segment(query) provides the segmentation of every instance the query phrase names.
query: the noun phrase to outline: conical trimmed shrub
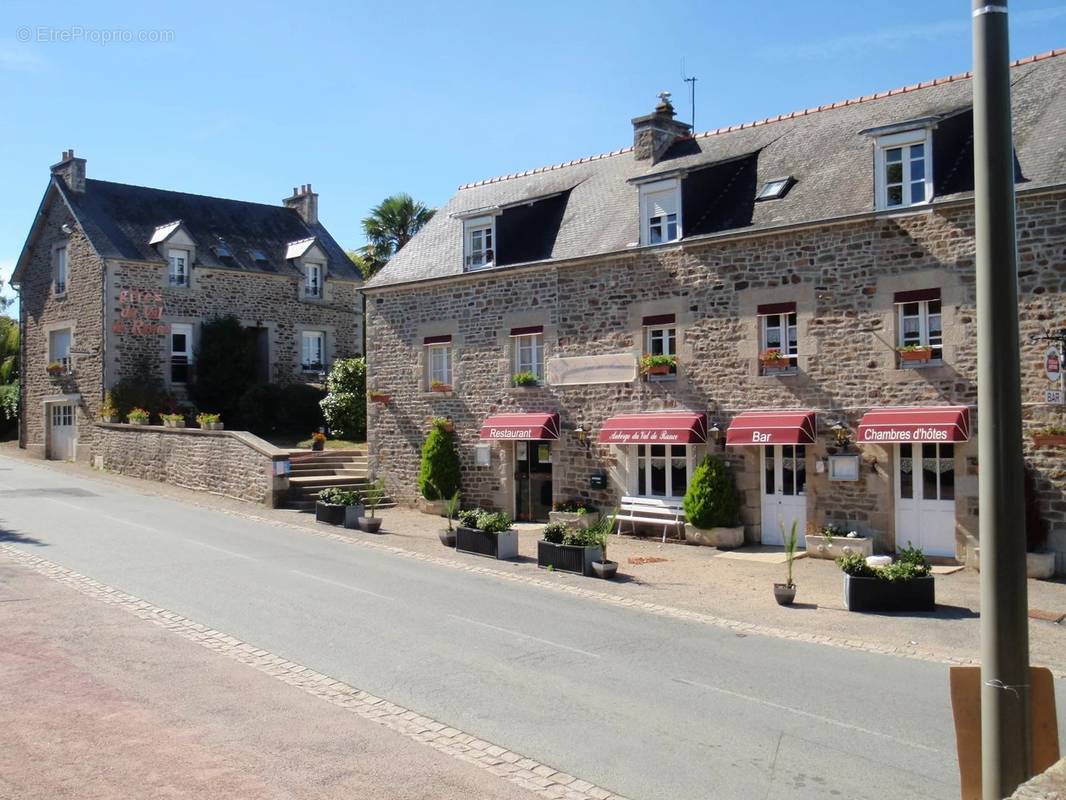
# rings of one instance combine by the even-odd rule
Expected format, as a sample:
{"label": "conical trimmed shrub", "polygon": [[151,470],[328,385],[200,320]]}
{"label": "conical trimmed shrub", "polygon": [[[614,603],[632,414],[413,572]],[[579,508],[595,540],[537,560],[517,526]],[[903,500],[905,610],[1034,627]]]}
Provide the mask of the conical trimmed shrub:
{"label": "conical trimmed shrub", "polygon": [[688,523],[700,529],[709,529],[719,527],[733,527],[737,524],[738,514],[738,499],[732,476],[722,459],[708,454],[694,471],[683,500],[683,506]]}
{"label": "conical trimmed shrub", "polygon": [[456,446],[454,432],[446,431],[443,423],[434,423],[423,445],[421,455],[421,464],[418,485],[423,497],[428,500],[445,500],[453,496],[460,488],[461,478],[459,455]]}

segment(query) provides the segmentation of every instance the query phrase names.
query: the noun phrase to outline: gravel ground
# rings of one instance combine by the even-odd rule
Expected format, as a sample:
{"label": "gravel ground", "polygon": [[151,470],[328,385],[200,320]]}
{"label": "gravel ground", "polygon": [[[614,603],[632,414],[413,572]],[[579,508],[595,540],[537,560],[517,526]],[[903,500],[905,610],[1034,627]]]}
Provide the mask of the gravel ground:
{"label": "gravel ground", "polygon": [[[536,544],[542,526],[518,524],[521,556],[516,562],[496,562],[455,552],[441,545],[436,535],[445,520],[402,507],[381,512],[384,535],[376,536],[315,523],[313,515],[277,510],[146,481],[94,471],[82,465],[38,462],[82,476],[118,482],[138,489],[272,522],[346,534],[402,549],[519,574],[643,602],[649,602],[738,621],[865,644],[894,647],[903,652],[916,651],[942,658],[976,659],[979,652],[979,573],[969,569],[937,577],[937,612],[917,614],[860,614],[847,612],[842,605],[842,575],[832,562],[807,558],[796,560],[793,577],[799,589],[794,607],[778,607],[772,596],[772,582],[784,580],[785,565],[726,559],[720,551],[651,538],[611,537],[609,557],[620,564],[618,581],[609,582],[537,569]],[[1031,662],[1066,675],[1066,622],[1030,619]],[[1066,582],[1028,580],[1029,608],[1066,616]],[[5,455],[19,456],[23,452],[4,447]]]}

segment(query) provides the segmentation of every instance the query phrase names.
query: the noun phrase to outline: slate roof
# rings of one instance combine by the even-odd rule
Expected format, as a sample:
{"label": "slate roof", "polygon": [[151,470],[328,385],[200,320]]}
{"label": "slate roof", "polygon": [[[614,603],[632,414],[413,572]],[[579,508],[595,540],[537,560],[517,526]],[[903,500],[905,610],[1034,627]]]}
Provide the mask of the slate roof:
{"label": "slate roof", "polygon": [[[85,180],[85,192],[73,192],[61,178],[52,182],[63,195],[99,255],[104,258],[159,262],[164,260],[157,249],[148,243],[159,226],[177,222],[196,242],[196,267],[298,275],[298,269],[285,259],[287,246],[292,242],[314,238],[328,258],[327,268],[332,278],[361,280],[361,273],[322,224],[308,225],[293,208],[205,196],[91,179]],[[215,253],[220,244],[231,252],[231,258],[221,259]],[[259,249],[267,258],[257,262],[252,252]]]}
{"label": "slate roof", "polygon": [[[639,240],[638,189],[632,182],[656,174],[712,165],[731,159],[755,157],[755,189],[770,179],[792,176],[797,181],[782,199],[756,203],[743,214],[730,214],[728,230],[743,231],[828,220],[874,210],[873,143],[859,131],[930,116],[952,117],[968,111],[972,101],[970,74],[965,73],[742,125],[701,133],[675,144],[656,165],[634,159],[631,148],[462,186],[431,220],[367,285],[374,288],[463,274],[462,214],[560,192],[570,192],[559,228],[551,244],[549,260],[573,259],[634,248]],[[1012,93],[1015,146],[1024,188],[1066,183],[1066,48],[1012,63]],[[965,185],[947,175],[933,204],[967,196]],[[968,142],[961,141],[955,161],[966,156]],[[721,226],[703,225],[703,231],[722,233]],[[509,269],[499,266],[479,273]]]}

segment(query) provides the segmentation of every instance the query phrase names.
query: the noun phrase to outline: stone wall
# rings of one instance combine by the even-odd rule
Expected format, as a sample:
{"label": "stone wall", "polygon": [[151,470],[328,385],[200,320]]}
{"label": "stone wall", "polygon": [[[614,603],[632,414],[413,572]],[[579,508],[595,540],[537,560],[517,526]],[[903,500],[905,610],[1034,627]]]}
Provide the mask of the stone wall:
{"label": "stone wall", "polygon": [[275,464],[288,462],[288,453],[246,432],[226,431],[206,431],[198,429],[170,429],[159,426],[135,426],[120,424],[97,423],[94,427],[94,451],[98,466],[108,471],[270,506],[278,506],[288,490],[288,474],[275,477]]}
{"label": "stone wall", "polygon": [[[44,223],[39,237],[33,242],[19,292],[22,338],[20,443],[35,454],[44,457],[47,449],[46,399],[67,395],[77,406],[78,440],[84,442],[91,440],[92,421],[96,418],[102,397],[103,355],[103,264],[64,203],[52,201],[44,210]],[[72,356],[72,374],[56,379],[49,376],[45,370],[49,360],[49,334],[53,329],[72,328],[72,347],[78,354]],[[68,260],[67,290],[64,297],[55,297],[52,292],[52,249],[59,242],[67,242]],[[87,458],[89,448],[78,448],[78,457]],[[62,225],[67,225],[72,233],[64,233]]]}
{"label": "stone wall", "polygon": [[[475,467],[473,450],[483,418],[504,411],[559,411],[563,434],[553,449],[556,500],[578,495],[609,506],[626,488],[626,452],[619,448],[595,444],[586,452],[573,431],[580,423],[592,423],[594,433],[613,414],[676,408],[703,411],[724,430],[735,414],[750,409],[802,407],[818,411],[818,441],[808,449],[808,520],[841,521],[875,537],[879,549],[894,548],[893,448],[862,445],[862,478],[854,483],[831,482],[813,466],[830,448],[829,420],[843,417],[853,430],[864,411],[875,406],[976,404],[976,347],[973,207],[958,204],[785,232],[727,236],[570,263],[466,276],[409,287],[387,288],[368,292],[368,386],[393,396],[389,405],[370,404],[371,465],[386,479],[390,494],[408,502],[414,499],[420,445],[433,415],[453,418],[463,453],[465,501],[510,509],[513,468],[509,444],[494,444],[492,467]],[[547,357],[642,352],[640,314],[675,313],[681,330],[680,363],[676,381],[511,389],[507,330],[514,325],[544,324]],[[1023,399],[1030,414],[1044,414],[1041,358],[1045,345],[1029,345],[1028,336],[1047,327],[1066,327],[1059,299],[1066,271],[1066,196],[1060,193],[1020,196],[1018,213],[1023,377]],[[895,291],[939,287],[943,303],[943,364],[908,370],[897,365]],[[776,377],[759,375],[756,306],[795,300],[799,319],[799,369],[795,375]],[[973,413],[971,442],[956,447],[956,552],[963,559],[977,536],[976,432],[980,421]],[[454,337],[454,393],[438,396],[423,391],[422,337],[444,333]],[[1055,455],[1027,453],[1041,463],[1044,507],[1056,548],[1066,552],[1066,478]],[[759,541],[759,460],[757,448],[739,447],[726,453],[736,468],[749,540]],[[607,492],[589,490],[589,474],[601,469],[612,475]]]}

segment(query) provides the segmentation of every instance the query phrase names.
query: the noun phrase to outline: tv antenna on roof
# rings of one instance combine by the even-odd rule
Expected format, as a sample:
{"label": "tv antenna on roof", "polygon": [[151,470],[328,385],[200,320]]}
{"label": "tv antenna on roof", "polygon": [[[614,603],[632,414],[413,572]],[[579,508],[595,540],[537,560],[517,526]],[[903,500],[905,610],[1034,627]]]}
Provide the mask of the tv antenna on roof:
{"label": "tv antenna on roof", "polygon": [[694,133],[695,129],[695,84],[698,79],[694,76],[690,77],[686,75],[685,64],[685,59],[682,57],[681,70],[682,80],[690,85],[691,126]]}

